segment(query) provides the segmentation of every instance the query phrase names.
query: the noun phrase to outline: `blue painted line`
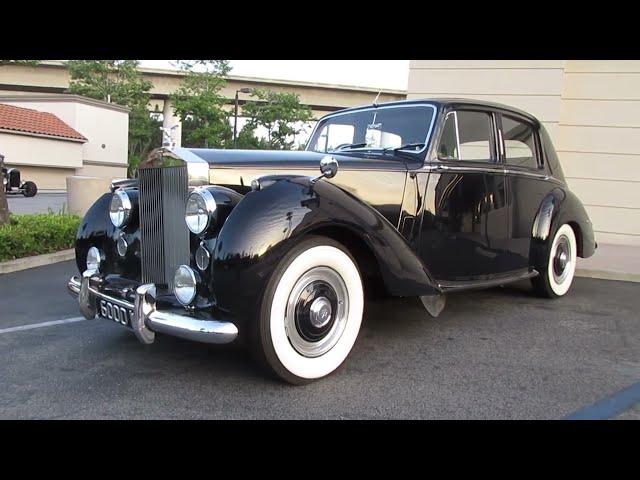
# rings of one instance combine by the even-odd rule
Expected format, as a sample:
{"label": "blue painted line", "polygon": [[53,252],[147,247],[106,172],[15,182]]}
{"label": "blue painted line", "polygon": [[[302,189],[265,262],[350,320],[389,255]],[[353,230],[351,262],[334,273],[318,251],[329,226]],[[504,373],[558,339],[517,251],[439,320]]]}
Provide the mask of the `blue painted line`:
{"label": "blue painted line", "polygon": [[602,420],[612,418],[630,408],[636,403],[640,402],[640,382],[638,382],[590,406],[585,407],[565,417],[566,420]]}

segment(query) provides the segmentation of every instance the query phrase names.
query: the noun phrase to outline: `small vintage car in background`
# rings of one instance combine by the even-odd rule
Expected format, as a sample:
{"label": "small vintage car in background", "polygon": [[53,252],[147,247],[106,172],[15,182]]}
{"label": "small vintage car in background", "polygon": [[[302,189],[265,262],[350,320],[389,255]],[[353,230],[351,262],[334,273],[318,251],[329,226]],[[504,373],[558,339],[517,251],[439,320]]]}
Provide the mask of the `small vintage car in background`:
{"label": "small vintage car in background", "polygon": [[169,144],[155,151],[139,169],[138,179],[116,183],[89,209],[77,232],[76,261],[80,274],[67,282],[86,318],[109,318],[131,329],[143,343],[153,343],[157,332],[214,344],[243,340],[263,363],[282,379],[297,384],[324,377],[342,364],[353,347],[361,326],[365,292],[418,297],[431,316],[440,314],[447,293],[530,279],[537,294],[552,298],[566,295],[572,283],[578,257],[590,257],[596,249],[592,225],[582,204],[568,188],[556,153],[544,126],[530,114],[507,106],[470,100],[442,99],[387,103],[343,110],[324,116],[314,128],[305,151],[253,151],[174,148]]}
{"label": "small vintage car in background", "polygon": [[16,168],[8,168],[2,167],[1,171],[3,187],[5,190],[6,194],[22,194],[26,197],[32,197],[36,195],[37,191],[37,185],[32,181],[22,181],[20,171]]}

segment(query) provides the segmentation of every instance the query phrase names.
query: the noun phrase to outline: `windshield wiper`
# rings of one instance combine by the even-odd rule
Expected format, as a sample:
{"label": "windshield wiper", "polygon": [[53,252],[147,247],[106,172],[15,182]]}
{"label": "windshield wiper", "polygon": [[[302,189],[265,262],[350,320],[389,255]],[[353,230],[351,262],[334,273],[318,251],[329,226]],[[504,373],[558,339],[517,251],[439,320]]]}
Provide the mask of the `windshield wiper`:
{"label": "windshield wiper", "polygon": [[383,153],[385,153],[389,151],[393,151],[396,152],[399,150],[409,149],[410,148],[423,147],[426,145],[423,143],[411,143],[403,145],[402,145],[398,147],[387,147],[383,149]]}
{"label": "windshield wiper", "polygon": [[359,148],[364,147],[368,144],[364,143],[354,143],[350,144],[345,144],[339,146],[335,149],[331,151],[340,151],[346,149]]}

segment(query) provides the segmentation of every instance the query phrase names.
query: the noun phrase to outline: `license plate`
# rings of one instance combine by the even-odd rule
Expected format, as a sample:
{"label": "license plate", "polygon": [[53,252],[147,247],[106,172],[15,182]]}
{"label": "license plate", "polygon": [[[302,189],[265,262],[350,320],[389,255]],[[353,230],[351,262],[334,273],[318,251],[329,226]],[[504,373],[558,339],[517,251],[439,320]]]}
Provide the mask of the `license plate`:
{"label": "license plate", "polygon": [[133,313],[133,311],[124,307],[116,305],[111,302],[107,301],[103,299],[100,299],[100,316],[104,318],[109,319],[126,326],[130,326]]}

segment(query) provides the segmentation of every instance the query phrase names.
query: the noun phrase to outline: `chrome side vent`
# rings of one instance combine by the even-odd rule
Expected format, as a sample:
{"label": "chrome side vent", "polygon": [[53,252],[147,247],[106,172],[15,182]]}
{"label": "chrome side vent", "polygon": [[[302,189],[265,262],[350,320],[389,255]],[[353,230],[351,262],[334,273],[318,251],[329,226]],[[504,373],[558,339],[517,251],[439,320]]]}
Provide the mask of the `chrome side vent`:
{"label": "chrome side vent", "polygon": [[143,168],[139,170],[139,192],[142,276],[143,283],[152,283],[172,289],[174,272],[180,264],[189,264],[189,233],[184,220],[184,215],[188,191],[188,174],[186,166],[180,166]]}

